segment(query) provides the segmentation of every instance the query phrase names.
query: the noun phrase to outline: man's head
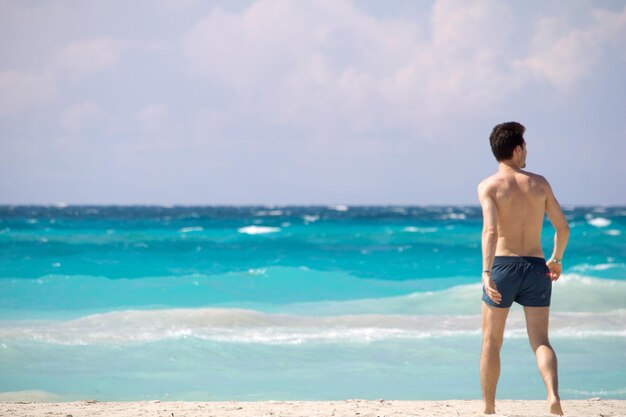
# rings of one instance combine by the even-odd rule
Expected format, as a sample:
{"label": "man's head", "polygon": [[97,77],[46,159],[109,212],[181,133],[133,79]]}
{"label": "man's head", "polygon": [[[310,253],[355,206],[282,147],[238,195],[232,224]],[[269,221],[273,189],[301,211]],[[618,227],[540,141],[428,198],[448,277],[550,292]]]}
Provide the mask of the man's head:
{"label": "man's head", "polygon": [[525,131],[525,127],[519,123],[515,122],[508,122],[496,125],[490,136],[490,143],[492,151],[497,161],[508,161],[513,162],[517,167],[524,168],[526,165],[526,144],[523,135]]}

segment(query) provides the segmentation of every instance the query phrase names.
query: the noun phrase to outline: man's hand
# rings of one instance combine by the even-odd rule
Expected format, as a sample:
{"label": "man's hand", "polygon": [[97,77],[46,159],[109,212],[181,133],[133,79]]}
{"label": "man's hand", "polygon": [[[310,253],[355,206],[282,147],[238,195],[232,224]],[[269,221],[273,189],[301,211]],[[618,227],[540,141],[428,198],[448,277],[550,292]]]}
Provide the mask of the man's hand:
{"label": "man's hand", "polygon": [[502,297],[495,284],[491,278],[491,274],[488,272],[482,272],[482,281],[487,295],[494,303],[498,304],[502,301]]}
{"label": "man's hand", "polygon": [[546,264],[550,270],[549,274],[549,278],[553,281],[557,281],[560,276],[562,271],[562,265],[550,259]]}

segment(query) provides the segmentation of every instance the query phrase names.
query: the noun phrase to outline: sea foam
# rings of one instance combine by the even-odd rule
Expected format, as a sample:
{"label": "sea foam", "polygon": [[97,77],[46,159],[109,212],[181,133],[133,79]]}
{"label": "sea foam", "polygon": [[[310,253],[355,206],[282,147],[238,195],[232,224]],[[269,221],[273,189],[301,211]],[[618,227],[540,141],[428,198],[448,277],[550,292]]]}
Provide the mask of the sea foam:
{"label": "sea foam", "polygon": [[611,220],[601,217],[597,217],[595,218],[589,218],[588,221],[589,224],[595,227],[599,227],[600,228],[609,226],[612,223]]}
{"label": "sea foam", "polygon": [[281,229],[277,227],[262,226],[258,226],[252,225],[253,226],[248,226],[237,229],[239,233],[247,234],[252,235],[261,234],[274,233],[280,231]]}
{"label": "sea foam", "polygon": [[200,232],[204,230],[204,228],[199,226],[195,226],[193,227],[187,227],[179,229],[178,231],[181,233]]}
{"label": "sea foam", "polygon": [[[481,315],[430,316],[381,315],[377,314],[347,315],[326,317],[263,313],[244,309],[200,308],[195,309],[127,310],[86,316],[78,319],[54,321],[35,321],[21,320],[0,322],[0,341],[27,340],[47,343],[76,345],[95,344],[120,344],[153,342],[166,339],[194,338],[218,342],[278,344],[325,343],[365,343],[393,339],[414,339],[462,337],[474,337],[481,333]],[[626,337],[626,309],[608,313],[554,313],[551,317],[551,336],[561,338]],[[511,312],[507,322],[506,336],[510,338],[526,338],[525,322],[521,311]]]}

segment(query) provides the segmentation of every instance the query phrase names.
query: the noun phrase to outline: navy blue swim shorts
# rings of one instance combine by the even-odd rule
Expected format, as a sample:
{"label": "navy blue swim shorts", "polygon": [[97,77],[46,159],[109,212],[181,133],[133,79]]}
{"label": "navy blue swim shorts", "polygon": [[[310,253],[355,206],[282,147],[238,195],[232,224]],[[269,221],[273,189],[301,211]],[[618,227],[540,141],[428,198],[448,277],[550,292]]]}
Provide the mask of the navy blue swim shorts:
{"label": "navy blue swim shorts", "polygon": [[524,256],[495,256],[492,268],[491,277],[502,297],[500,304],[494,303],[487,295],[483,286],[482,300],[490,306],[505,308],[510,307],[514,301],[524,306],[535,307],[545,307],[550,306],[552,283],[549,275],[550,271],[544,258]]}

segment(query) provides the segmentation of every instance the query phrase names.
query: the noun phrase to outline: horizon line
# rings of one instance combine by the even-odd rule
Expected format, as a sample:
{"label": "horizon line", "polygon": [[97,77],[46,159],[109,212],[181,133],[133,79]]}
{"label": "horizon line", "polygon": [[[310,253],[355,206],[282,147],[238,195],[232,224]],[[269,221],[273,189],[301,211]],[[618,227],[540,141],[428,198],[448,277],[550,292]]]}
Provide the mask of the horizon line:
{"label": "horizon line", "polygon": [[[53,207],[58,208],[81,207],[161,207],[165,208],[196,207],[263,207],[268,208],[285,207],[327,207],[331,208],[342,207],[419,207],[481,207],[478,203],[469,204],[465,203],[427,203],[423,204],[415,203],[406,204],[394,203],[378,203],[366,204],[360,203],[356,204],[348,203],[306,203],[302,204],[290,203],[281,204],[279,203],[245,203],[241,204],[223,203],[208,204],[202,203],[186,203],[182,204],[176,203],[169,204],[149,203],[74,203],[57,202],[53,203],[0,203],[0,207]],[[601,207],[604,208],[626,208],[626,204],[591,204],[587,203],[581,204],[560,203],[561,208],[577,207],[582,208],[586,207],[593,208]]]}

